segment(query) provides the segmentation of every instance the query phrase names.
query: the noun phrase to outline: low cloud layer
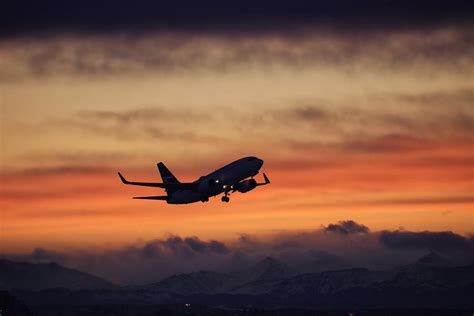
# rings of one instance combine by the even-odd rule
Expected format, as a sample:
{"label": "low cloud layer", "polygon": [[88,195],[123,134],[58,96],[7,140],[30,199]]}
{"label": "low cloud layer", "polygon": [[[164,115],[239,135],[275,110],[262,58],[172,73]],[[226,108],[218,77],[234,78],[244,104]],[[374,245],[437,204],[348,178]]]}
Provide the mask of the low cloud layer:
{"label": "low cloud layer", "polygon": [[329,224],[313,231],[303,232],[283,232],[267,238],[245,235],[240,236],[237,240],[227,241],[211,240],[205,241],[195,236],[183,237],[174,235],[138,244],[131,245],[118,249],[99,252],[89,251],[63,253],[42,248],[36,248],[31,254],[6,256],[12,259],[39,262],[55,261],[68,266],[73,267],[125,284],[150,283],[177,273],[184,273],[200,270],[211,270],[227,272],[243,269],[268,256],[274,257],[294,267],[302,272],[311,272],[352,267],[365,267],[379,269],[387,269],[400,265],[413,263],[421,256],[431,251],[435,251],[448,258],[454,264],[464,264],[473,261],[474,239],[451,232],[370,231],[368,227],[352,220],[346,220],[333,224]]}

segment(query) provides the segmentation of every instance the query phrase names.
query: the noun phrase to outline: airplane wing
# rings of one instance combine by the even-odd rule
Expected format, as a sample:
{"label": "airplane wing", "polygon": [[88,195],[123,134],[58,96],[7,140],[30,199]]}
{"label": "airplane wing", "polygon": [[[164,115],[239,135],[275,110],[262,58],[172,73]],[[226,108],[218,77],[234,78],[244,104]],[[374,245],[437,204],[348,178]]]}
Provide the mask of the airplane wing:
{"label": "airplane wing", "polygon": [[133,197],[133,199],[141,199],[158,200],[165,200],[165,202],[168,198],[168,196],[143,196],[141,197]]}
{"label": "airplane wing", "polygon": [[118,174],[121,180],[124,184],[142,186],[155,187],[167,189],[181,190],[191,190],[195,189],[195,184],[193,183],[162,183],[140,182],[135,182],[126,180],[120,172],[118,172]]}

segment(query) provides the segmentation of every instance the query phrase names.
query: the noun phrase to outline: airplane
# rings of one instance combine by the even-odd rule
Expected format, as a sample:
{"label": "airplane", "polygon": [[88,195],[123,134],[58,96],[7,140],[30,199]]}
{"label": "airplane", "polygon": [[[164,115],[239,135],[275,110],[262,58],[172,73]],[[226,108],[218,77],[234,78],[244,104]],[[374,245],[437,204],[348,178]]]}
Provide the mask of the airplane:
{"label": "airplane", "polygon": [[230,201],[229,195],[237,191],[243,193],[249,192],[259,186],[266,185],[271,182],[263,172],[264,182],[258,183],[253,177],[257,175],[263,164],[263,160],[252,156],[239,159],[205,176],[202,176],[194,182],[184,183],[178,181],[178,180],[162,162],[157,163],[157,167],[162,179],[162,183],[136,182],[126,180],[120,172],[117,173],[124,184],[141,186],[156,187],[166,189],[167,196],[150,196],[134,197],[134,199],[163,200],[170,204],[187,204],[197,202],[207,202],[210,197],[225,193],[220,200],[227,203]]}

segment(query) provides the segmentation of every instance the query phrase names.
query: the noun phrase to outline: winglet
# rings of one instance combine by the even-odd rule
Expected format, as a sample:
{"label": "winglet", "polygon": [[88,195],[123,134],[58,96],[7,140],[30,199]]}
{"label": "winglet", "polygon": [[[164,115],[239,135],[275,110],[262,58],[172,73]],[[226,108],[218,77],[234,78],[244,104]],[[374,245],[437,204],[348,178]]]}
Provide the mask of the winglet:
{"label": "winglet", "polygon": [[269,184],[270,182],[270,181],[266,175],[267,174],[263,173],[264,181],[265,179],[265,184]]}
{"label": "winglet", "polygon": [[270,184],[270,181],[264,172],[263,175],[265,182],[261,183],[257,183],[257,186],[260,186]]}
{"label": "winglet", "polygon": [[128,184],[128,181],[124,178],[120,172],[118,172],[118,174],[121,180],[124,184]]}

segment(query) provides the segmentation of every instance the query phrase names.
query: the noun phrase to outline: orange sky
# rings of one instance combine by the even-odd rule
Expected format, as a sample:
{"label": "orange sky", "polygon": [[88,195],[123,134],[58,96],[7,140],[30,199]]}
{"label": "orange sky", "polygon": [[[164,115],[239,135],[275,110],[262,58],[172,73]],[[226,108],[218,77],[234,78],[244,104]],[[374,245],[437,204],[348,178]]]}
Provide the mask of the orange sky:
{"label": "orange sky", "polygon": [[[126,36],[60,36],[44,39],[5,39],[0,42],[1,140],[1,249],[6,252],[28,251],[37,246],[61,249],[92,247],[109,247],[171,234],[197,235],[203,238],[230,239],[241,233],[266,234],[283,230],[307,230],[344,219],[353,219],[374,229],[449,230],[464,234],[474,233],[473,210],[473,140],[474,62],[469,50],[455,50],[464,29],[436,29],[426,34],[407,31],[369,38],[364,44],[341,35],[313,32],[296,40],[276,35],[254,35],[230,40],[221,36],[194,36],[170,33],[143,36],[132,40]],[[234,193],[229,204],[221,203],[219,198],[192,205],[169,205],[160,202],[131,200],[134,195],[157,195],[156,190],[123,186],[115,173],[120,170],[130,180],[155,181],[159,179],[155,163],[163,160],[181,181],[190,181],[245,155],[256,155],[265,161],[263,168],[273,183],[246,194]],[[441,46],[447,48],[448,57],[425,53]]]}

